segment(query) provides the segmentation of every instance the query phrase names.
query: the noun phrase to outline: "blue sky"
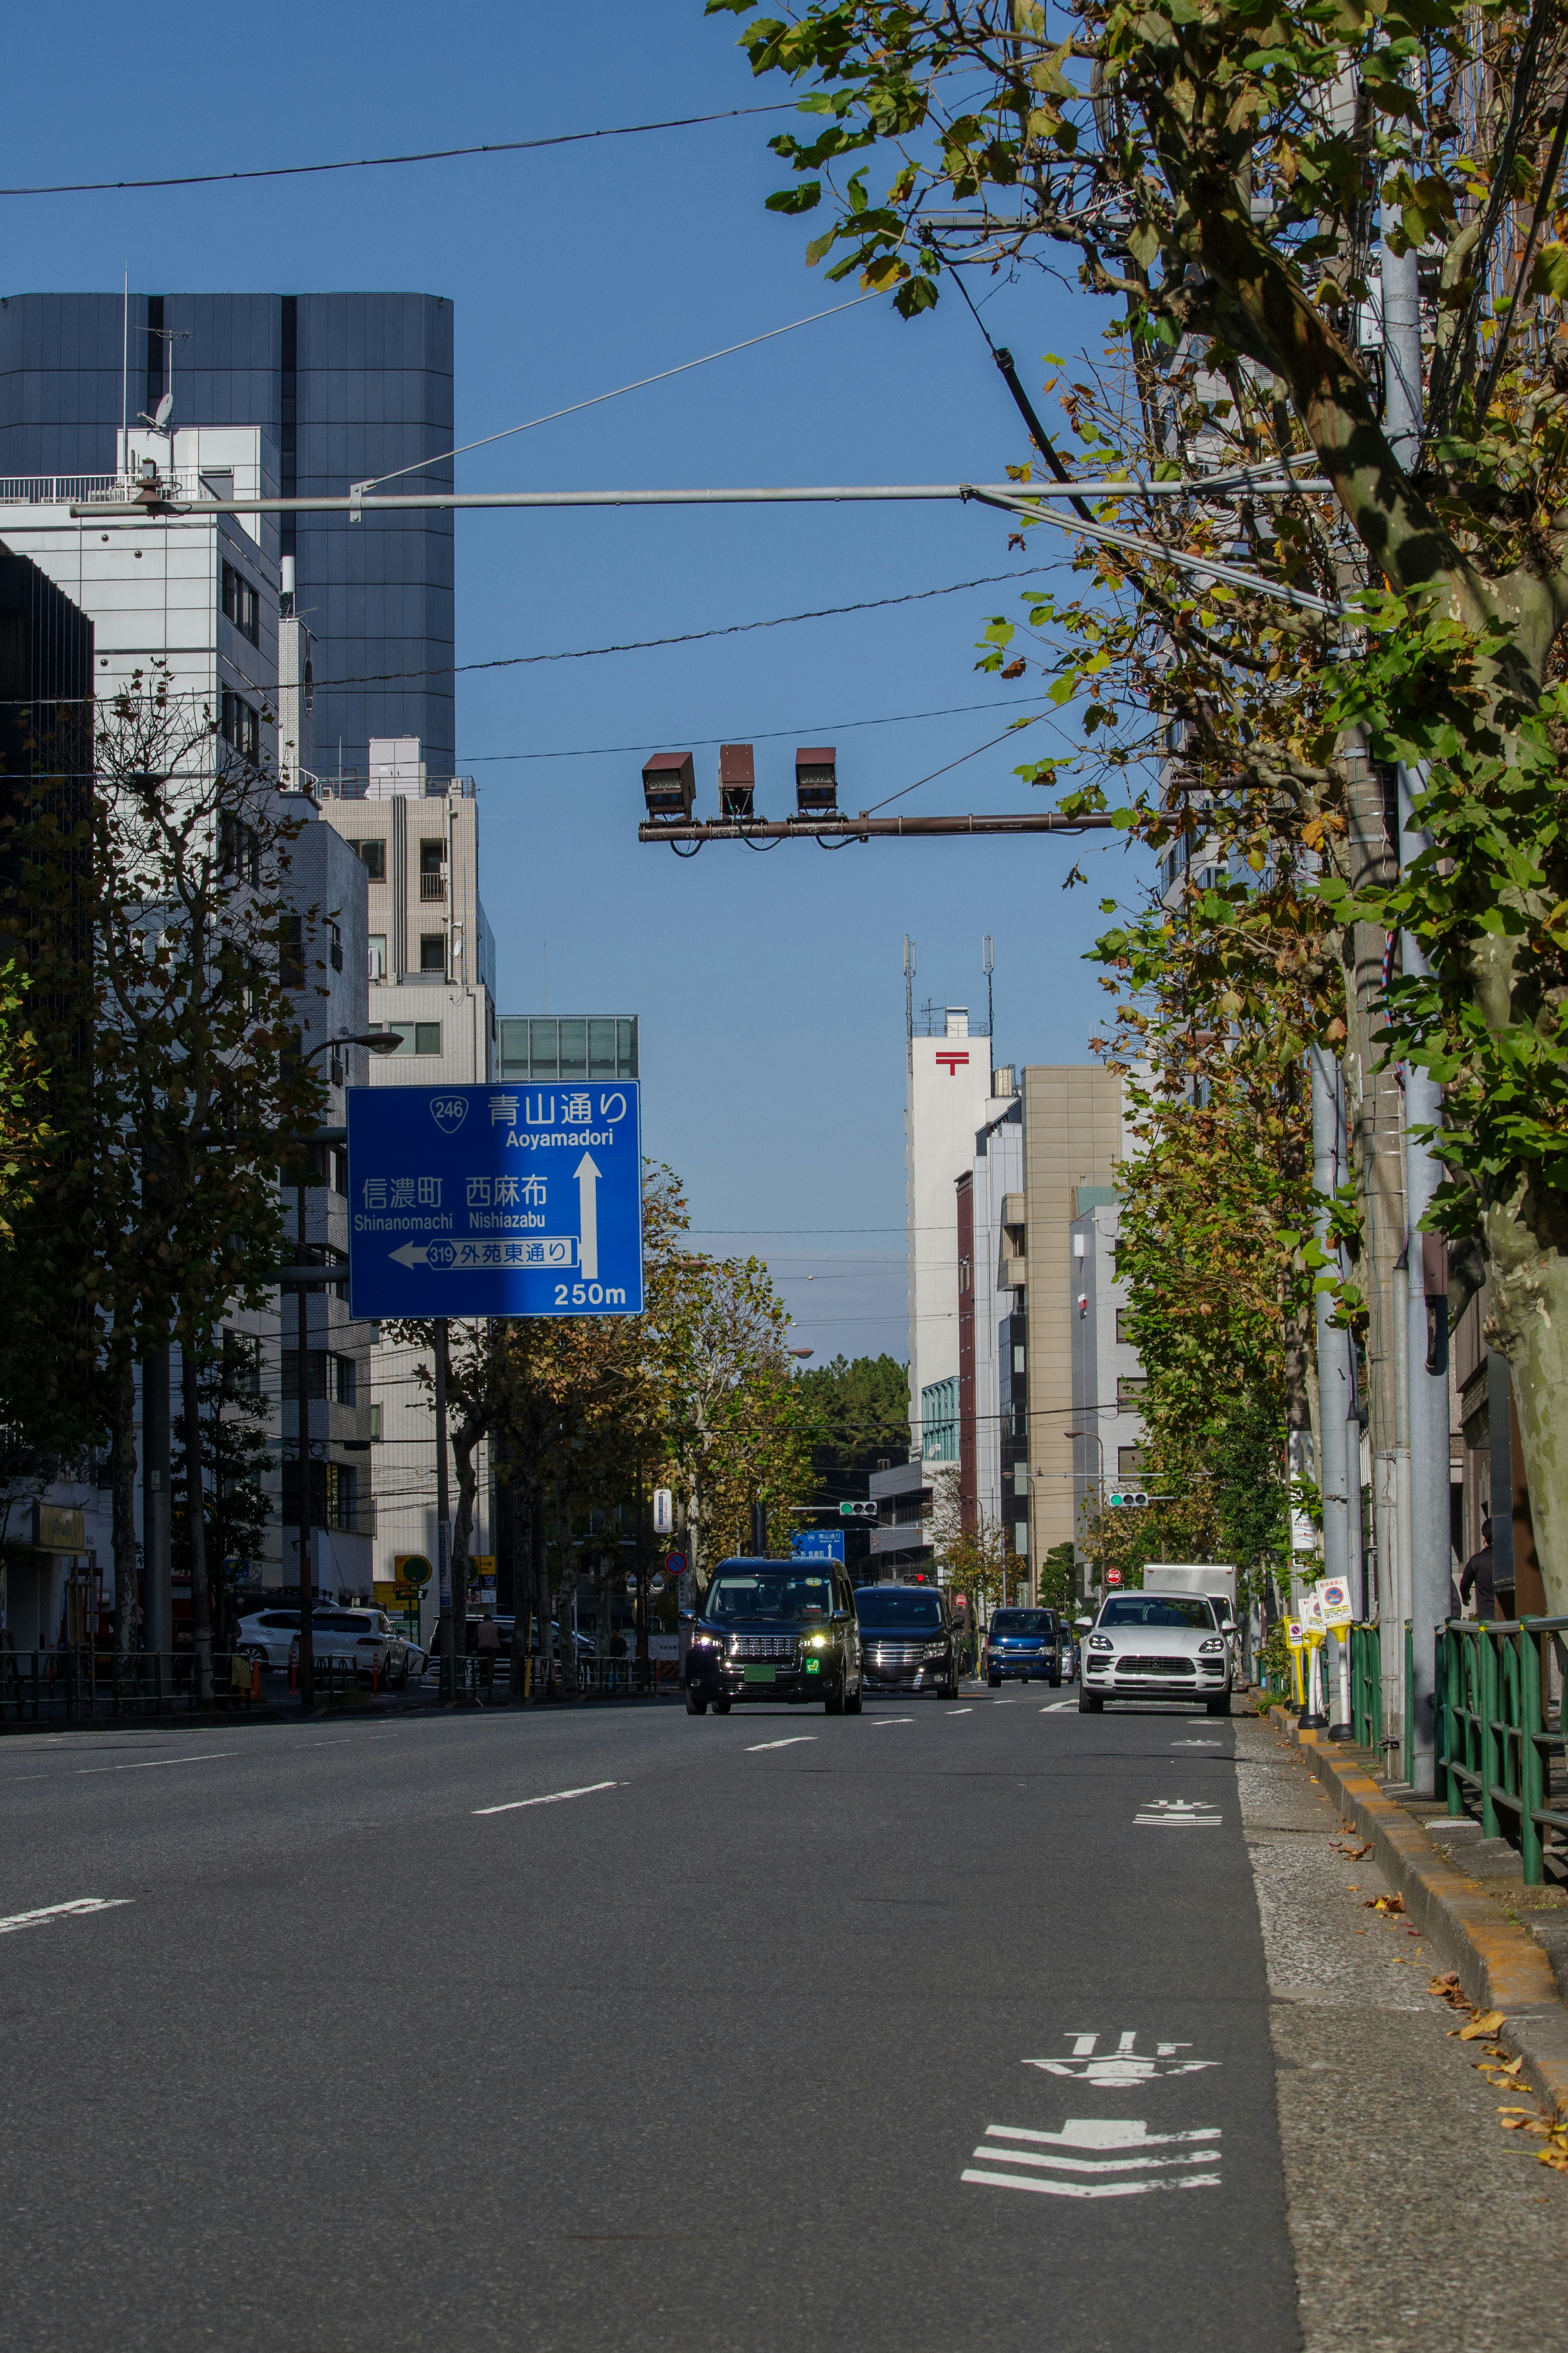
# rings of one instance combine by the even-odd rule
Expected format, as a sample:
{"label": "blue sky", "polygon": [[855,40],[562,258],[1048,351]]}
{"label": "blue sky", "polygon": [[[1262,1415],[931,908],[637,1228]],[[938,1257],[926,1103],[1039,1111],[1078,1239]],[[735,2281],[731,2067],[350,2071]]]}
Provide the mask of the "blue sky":
{"label": "blue sky", "polygon": [[[484,892],[500,946],[501,1011],[541,1010],[547,951],[549,1010],[640,1015],[647,1145],[685,1176],[706,1247],[765,1250],[787,1293],[804,1346],[903,1353],[903,936],[918,941],[918,997],[984,1007],[981,936],[994,936],[999,1060],[1083,1060],[1103,1000],[1083,957],[1100,897],[1131,882],[1119,849],[1039,840],[783,846],[769,856],[714,844],[691,861],[637,843],[640,750],[757,739],[760,806],[788,809],[795,743],[837,742],[844,805],[863,807],[984,744],[1029,697],[974,673],[974,639],[1018,592],[1010,586],[679,648],[458,679],[458,763],[479,778]],[[845,300],[803,264],[806,227],[763,208],[782,174],[765,142],[784,116],[500,157],[226,188],[5,201],[5,291],[136,287],[145,290],[407,289],[445,293],[456,303],[458,437],[479,436]],[[278,5],[265,14],[172,4],[152,20],[69,1],[8,24],[10,87],[70,92],[70,104],[12,110],[5,183],[209,171],[529,136],[754,104],[784,93],[752,79],[728,17],[704,21],[698,0],[595,6]],[[933,316],[905,325],[880,301],[458,461],[462,489],[994,480],[1025,454],[1022,431],[969,312],[951,295]],[[926,506],[459,517],[458,527],[458,662],[655,637],[939,586],[1016,568],[1001,516]],[[1087,301],[1040,280],[990,292],[986,322],[1037,385],[1044,351],[1074,352],[1097,332]],[[910,812],[1037,806],[1010,773],[1040,729],[910,795]],[[697,751],[700,805],[714,809],[717,750]],[[1075,854],[1097,887],[1062,893]],[[848,723],[983,705],[879,726]]]}

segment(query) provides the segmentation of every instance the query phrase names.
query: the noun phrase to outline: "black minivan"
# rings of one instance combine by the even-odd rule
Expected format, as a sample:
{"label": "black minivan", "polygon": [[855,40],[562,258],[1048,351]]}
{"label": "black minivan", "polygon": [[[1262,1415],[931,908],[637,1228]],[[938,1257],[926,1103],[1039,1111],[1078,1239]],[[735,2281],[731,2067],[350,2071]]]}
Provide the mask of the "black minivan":
{"label": "black minivan", "polygon": [[829,1715],[861,1713],[860,1645],[851,1593],[842,1565],[827,1560],[735,1557],[718,1564],[699,1610],[682,1617],[690,1634],[685,1672],[687,1713],[725,1715],[736,1702],[758,1700],[798,1704],[821,1701]]}
{"label": "black minivan", "polygon": [[942,1591],[931,1585],[874,1584],[858,1588],[854,1599],[861,1633],[863,1670],[868,1691],[912,1692],[931,1690],[941,1698],[953,1700],[958,1694],[959,1666],[954,1629]]}

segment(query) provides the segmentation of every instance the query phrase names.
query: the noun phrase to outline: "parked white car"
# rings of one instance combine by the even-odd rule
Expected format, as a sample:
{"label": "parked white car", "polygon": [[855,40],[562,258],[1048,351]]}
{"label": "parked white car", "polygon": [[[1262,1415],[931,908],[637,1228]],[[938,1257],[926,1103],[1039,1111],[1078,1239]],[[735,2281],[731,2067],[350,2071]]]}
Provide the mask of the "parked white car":
{"label": "parked white car", "polygon": [[1136,1700],[1202,1700],[1210,1715],[1230,1715],[1233,1621],[1204,1595],[1125,1591],[1108,1594],[1095,1618],[1081,1618],[1079,1711],[1100,1714],[1108,1698]]}
{"label": "parked white car", "polygon": [[[373,1608],[337,1608],[327,1606],[312,1612],[313,1651],[318,1662],[328,1661],[350,1664],[368,1677],[376,1670],[381,1685],[401,1688],[411,1679],[417,1680],[425,1669],[426,1652],[397,1631],[384,1611]],[[297,1643],[300,1621],[299,1609],[279,1609],[259,1611],[240,1620],[237,1648],[245,1655],[270,1667],[289,1667]]]}

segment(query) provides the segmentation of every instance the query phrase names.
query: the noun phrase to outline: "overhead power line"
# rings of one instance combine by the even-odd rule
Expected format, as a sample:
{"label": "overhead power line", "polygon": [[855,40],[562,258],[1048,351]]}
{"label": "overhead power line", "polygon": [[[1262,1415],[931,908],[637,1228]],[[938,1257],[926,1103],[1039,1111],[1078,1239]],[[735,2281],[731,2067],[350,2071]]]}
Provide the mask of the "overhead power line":
{"label": "overhead power line", "polygon": [[217,185],[396,166],[482,155],[520,153],[688,127],[795,109],[792,100],[770,104],[516,141],[485,142],[444,149],[226,172],[102,181],[0,187],[0,197],[25,197],[79,193],[101,193]]}

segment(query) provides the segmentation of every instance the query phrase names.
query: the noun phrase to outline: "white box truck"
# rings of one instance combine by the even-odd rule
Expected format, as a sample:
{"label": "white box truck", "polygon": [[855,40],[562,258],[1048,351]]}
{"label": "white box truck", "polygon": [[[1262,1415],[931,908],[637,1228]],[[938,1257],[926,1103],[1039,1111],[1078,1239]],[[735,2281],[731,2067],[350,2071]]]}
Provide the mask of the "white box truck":
{"label": "white box truck", "polygon": [[1236,1606],[1236,1569],[1234,1565],[1152,1563],[1144,1565],[1143,1589],[1150,1593],[1196,1594],[1222,1604],[1221,1615],[1234,1620]]}

